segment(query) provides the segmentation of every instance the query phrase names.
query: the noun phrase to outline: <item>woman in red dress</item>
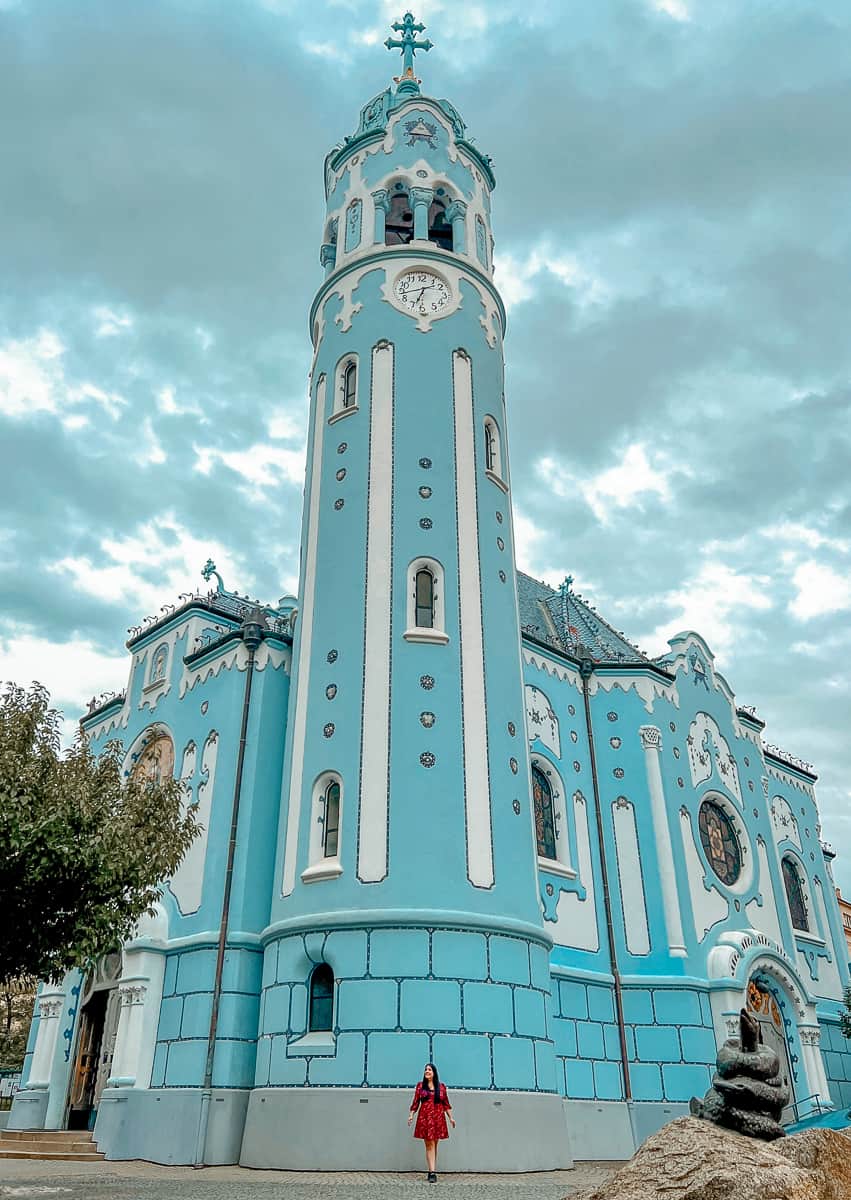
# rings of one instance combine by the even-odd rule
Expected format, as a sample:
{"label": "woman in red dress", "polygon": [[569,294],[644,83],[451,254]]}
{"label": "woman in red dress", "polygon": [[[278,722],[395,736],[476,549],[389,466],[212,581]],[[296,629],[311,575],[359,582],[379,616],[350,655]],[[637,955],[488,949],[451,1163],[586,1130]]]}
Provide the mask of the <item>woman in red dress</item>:
{"label": "woman in red dress", "polygon": [[429,1183],[437,1183],[436,1165],[438,1141],[448,1137],[447,1117],[454,1130],[456,1123],[451,1113],[451,1107],[445,1086],[440,1083],[437,1070],[433,1063],[427,1063],[424,1069],[423,1078],[416,1088],[408,1119],[408,1126],[412,1123],[415,1111],[419,1110],[414,1131],[414,1137],[424,1140]]}

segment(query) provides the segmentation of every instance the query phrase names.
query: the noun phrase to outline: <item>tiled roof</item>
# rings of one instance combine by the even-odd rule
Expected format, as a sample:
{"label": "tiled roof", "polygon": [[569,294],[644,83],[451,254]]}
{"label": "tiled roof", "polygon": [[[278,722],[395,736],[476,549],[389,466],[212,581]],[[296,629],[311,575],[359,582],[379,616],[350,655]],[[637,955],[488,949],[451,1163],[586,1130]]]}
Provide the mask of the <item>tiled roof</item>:
{"label": "tiled roof", "polygon": [[518,571],[517,582],[521,632],[563,651],[575,653],[580,645],[597,662],[649,663],[649,659],[597,613],[580,597],[572,591],[567,594],[566,604],[560,592],[546,584]]}

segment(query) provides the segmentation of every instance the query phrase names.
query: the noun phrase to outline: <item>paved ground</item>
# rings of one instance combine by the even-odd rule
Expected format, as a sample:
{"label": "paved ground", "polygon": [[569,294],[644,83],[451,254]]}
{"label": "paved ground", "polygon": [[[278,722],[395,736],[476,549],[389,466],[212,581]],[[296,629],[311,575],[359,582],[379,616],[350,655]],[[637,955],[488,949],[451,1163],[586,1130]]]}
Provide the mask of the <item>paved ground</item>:
{"label": "paved ground", "polygon": [[618,1164],[584,1162],[571,1171],[517,1175],[446,1175],[439,1178],[439,1192],[420,1175],[385,1173],[317,1173],[250,1170],[233,1167],[206,1168],[166,1167],[140,1162],[71,1163],[24,1160],[0,1160],[0,1197],[27,1200],[174,1200],[392,1200],[447,1195],[457,1200],[560,1200],[603,1182]]}

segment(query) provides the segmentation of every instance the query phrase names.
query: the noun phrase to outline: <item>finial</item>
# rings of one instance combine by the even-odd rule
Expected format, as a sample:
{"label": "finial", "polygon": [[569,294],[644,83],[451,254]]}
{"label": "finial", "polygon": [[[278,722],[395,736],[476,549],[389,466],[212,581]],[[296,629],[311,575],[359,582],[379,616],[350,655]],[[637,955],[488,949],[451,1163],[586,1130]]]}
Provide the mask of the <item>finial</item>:
{"label": "finial", "polygon": [[418,92],[420,80],[414,74],[414,55],[417,50],[428,51],[433,45],[428,38],[421,42],[416,41],[416,33],[422,33],[426,28],[424,24],[415,21],[412,13],[408,11],[401,22],[397,20],[390,26],[394,31],[401,34],[400,38],[387,38],[384,44],[390,50],[398,48],[402,51],[403,67],[402,75],[393,78],[400,91]]}
{"label": "finial", "polygon": [[215,576],[217,581],[217,592],[225,592],[224,584],[221,576],[218,572],[215,564],[211,558],[209,558],[200,572],[205,581],[209,582],[211,576]]}

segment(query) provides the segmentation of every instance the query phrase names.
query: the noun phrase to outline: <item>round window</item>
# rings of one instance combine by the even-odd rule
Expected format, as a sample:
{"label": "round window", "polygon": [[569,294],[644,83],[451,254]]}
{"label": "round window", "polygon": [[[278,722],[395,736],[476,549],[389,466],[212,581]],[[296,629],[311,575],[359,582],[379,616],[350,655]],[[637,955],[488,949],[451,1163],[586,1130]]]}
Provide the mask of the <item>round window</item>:
{"label": "round window", "polygon": [[740,877],[742,865],[741,848],[732,823],[724,809],[713,800],[706,800],[700,805],[698,820],[701,843],[710,865],[715,873],[724,884],[732,887]]}

